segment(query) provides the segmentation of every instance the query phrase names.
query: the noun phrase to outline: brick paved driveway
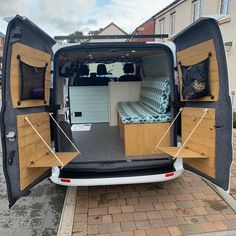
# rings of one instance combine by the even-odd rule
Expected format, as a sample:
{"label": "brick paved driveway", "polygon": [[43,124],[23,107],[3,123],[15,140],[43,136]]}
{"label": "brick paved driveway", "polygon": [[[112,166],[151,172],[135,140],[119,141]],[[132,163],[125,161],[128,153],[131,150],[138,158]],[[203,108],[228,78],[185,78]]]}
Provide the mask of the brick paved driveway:
{"label": "brick paved driveway", "polygon": [[[78,187],[76,208],[73,229],[73,236],[90,235],[111,236],[109,235],[130,236],[162,236],[169,235],[173,236],[212,232],[223,232],[236,229],[236,214],[201,178],[189,172],[185,172],[180,178],[166,183],[159,183],[121,186],[95,187]],[[232,184],[231,193],[236,198],[236,163],[232,172]]]}

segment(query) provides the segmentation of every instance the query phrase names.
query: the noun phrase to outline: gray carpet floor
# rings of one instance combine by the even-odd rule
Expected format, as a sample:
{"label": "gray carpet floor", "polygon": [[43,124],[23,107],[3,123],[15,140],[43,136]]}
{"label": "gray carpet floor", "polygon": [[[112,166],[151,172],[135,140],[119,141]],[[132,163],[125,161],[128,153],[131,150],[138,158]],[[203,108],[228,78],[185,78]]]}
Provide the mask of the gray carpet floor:
{"label": "gray carpet floor", "polygon": [[[107,123],[102,123],[98,124],[92,124],[90,131],[73,131],[73,138],[76,145],[79,149],[82,154],[71,162],[81,162],[104,161],[114,161],[125,160],[129,159],[125,156],[123,142],[119,134],[119,130],[117,126],[111,126]],[[132,156],[132,160],[137,159],[152,159],[157,157],[157,155],[148,155],[146,156]],[[158,157],[166,157],[166,155],[158,155]]]}
{"label": "gray carpet floor", "polygon": [[96,161],[119,160],[125,160],[124,148],[122,141],[119,136],[119,132],[118,127],[111,126],[107,123],[102,123],[98,124],[91,124],[91,131],[73,131],[73,138],[76,145],[79,149],[82,155],[75,160],[77,161]]}

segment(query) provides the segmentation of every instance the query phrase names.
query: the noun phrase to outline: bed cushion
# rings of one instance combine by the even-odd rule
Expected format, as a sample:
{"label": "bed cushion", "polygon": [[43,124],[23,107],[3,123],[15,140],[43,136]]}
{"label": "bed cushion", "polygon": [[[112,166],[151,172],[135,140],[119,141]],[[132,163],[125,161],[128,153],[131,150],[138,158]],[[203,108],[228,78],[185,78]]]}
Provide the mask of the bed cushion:
{"label": "bed cushion", "polygon": [[117,107],[122,123],[127,124],[151,123],[166,122],[170,121],[171,115],[170,113],[166,113],[162,114],[157,112],[148,106],[147,106],[141,102],[137,101],[138,102],[125,102],[119,103]]}
{"label": "bed cushion", "polygon": [[140,96],[140,97],[139,101],[149,107],[156,111],[158,114],[162,114],[167,112],[168,107],[169,103],[170,89],[170,79],[166,77],[162,77],[157,80],[153,81],[142,81]]}

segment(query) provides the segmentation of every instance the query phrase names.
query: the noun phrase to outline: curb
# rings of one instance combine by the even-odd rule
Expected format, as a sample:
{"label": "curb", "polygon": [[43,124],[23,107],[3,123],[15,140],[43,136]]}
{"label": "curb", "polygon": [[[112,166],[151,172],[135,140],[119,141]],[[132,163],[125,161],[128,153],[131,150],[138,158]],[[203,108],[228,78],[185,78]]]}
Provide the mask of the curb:
{"label": "curb", "polygon": [[67,187],[67,189],[64,203],[60,221],[59,225],[58,230],[57,236],[71,236],[72,234],[73,225],[74,215],[76,204],[77,187]]}
{"label": "curb", "polygon": [[228,193],[222,189],[215,185],[205,179],[204,178],[204,182],[218,194],[228,205],[233,210],[234,210],[235,213],[236,211],[236,200]]}

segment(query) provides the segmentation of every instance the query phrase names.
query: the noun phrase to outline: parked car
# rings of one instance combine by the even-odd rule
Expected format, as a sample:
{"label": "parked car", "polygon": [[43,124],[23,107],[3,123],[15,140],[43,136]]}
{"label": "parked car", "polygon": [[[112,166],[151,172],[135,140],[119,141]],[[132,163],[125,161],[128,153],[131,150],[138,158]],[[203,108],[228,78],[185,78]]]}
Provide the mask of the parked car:
{"label": "parked car", "polygon": [[[3,91],[1,124],[3,153],[3,165],[10,206],[19,198],[26,195],[32,187],[48,177],[56,184],[71,186],[87,186],[144,183],[172,180],[180,176],[185,168],[207,179],[225,190],[229,189],[230,168],[232,163],[232,110],[228,82],[227,67],[223,42],[218,24],[214,19],[202,18],[176,36],[171,42],[123,43],[86,43],[62,47],[53,54],[52,47],[56,42],[28,19],[17,16],[9,23],[6,37],[5,66],[6,76],[2,86]],[[53,58],[53,91],[51,105],[49,109],[50,67]],[[115,63],[123,68],[123,72],[113,72],[107,76],[106,66],[110,65],[115,70]],[[55,142],[50,141],[50,119],[53,123],[52,130]],[[179,81],[175,80],[174,71],[177,66]],[[90,64],[96,65],[97,70],[90,71]],[[67,62],[73,63],[66,70],[65,66]]]}

